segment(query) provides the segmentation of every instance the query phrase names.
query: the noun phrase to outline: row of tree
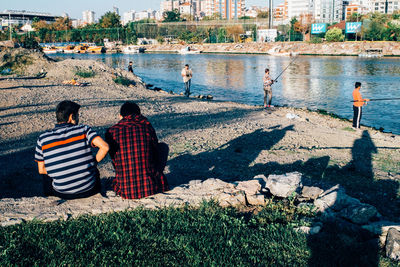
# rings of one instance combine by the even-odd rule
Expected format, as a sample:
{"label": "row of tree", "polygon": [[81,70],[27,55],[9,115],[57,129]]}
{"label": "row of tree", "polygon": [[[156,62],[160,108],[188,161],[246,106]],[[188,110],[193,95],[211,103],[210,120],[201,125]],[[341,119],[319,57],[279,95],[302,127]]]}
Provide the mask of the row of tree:
{"label": "row of tree", "polygon": [[[248,23],[228,25],[217,23],[213,26],[180,24],[158,23],[149,19],[130,23],[122,27],[120,16],[113,12],[108,12],[100,18],[98,23],[92,24],[79,28],[72,28],[72,24],[69,18],[58,18],[52,25],[34,18],[33,25],[36,31],[26,35],[35,38],[40,42],[95,42],[101,44],[105,38],[114,41],[119,41],[130,44],[136,43],[138,38],[156,39],[161,42],[168,40],[179,40],[191,43],[206,42],[210,43],[225,42],[236,42],[244,40],[243,35],[248,40],[249,36],[244,33],[252,32],[250,37],[254,42],[257,38],[257,25]],[[278,25],[278,36],[277,41],[304,41],[319,42],[323,40],[330,41],[343,41],[346,36],[348,40],[370,40],[377,41],[382,40],[395,41],[400,40],[400,13],[390,14],[371,13],[366,15],[353,14],[348,21],[359,21],[363,23],[362,31],[357,34],[344,36],[344,33],[333,25],[329,25],[331,29],[325,34],[311,36],[310,29],[314,19],[309,15],[305,15],[292,19],[289,25]],[[176,11],[164,12],[164,22],[182,21],[181,15]],[[13,38],[17,41],[22,41],[26,37],[17,33],[16,29],[13,29]],[[9,39],[9,33],[0,31],[0,40]]]}

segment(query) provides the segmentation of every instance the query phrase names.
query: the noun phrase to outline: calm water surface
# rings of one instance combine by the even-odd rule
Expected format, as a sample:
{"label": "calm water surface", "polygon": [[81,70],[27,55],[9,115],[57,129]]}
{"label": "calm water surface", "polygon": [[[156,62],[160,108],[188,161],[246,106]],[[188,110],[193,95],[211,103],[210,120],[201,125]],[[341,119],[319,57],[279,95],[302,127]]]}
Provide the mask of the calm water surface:
{"label": "calm water surface", "polygon": [[[214,54],[187,55],[169,54],[141,54],[133,55],[113,54],[93,55],[87,54],[77,55],[58,54],[54,57],[67,57],[96,59],[114,67],[126,68],[129,61],[134,61],[135,73],[147,83],[178,93],[184,90],[180,72],[185,64],[189,64],[194,72],[191,91],[195,94],[212,94],[215,99],[231,101],[254,105],[263,105],[262,79],[265,67],[269,68],[273,79],[291,62],[291,58],[262,55],[236,55]],[[361,92],[364,98],[385,98],[400,97],[400,58],[363,59],[355,57],[315,57],[301,56],[293,63],[273,87],[273,104],[297,107],[307,107],[311,109],[324,109],[347,118],[352,118],[352,91],[356,81],[362,82]],[[382,128],[400,135],[400,100],[395,101],[381,101],[371,102],[363,110],[362,124]]]}

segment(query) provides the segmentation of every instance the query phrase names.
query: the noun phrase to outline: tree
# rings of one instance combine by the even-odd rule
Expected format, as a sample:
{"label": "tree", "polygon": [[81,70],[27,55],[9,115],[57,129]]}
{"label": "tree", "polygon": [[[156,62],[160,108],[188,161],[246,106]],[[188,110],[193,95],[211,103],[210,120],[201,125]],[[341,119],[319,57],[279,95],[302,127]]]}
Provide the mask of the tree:
{"label": "tree", "polygon": [[46,21],[42,20],[37,20],[34,22],[32,22],[32,26],[36,31],[40,31],[42,29],[49,29],[50,27],[50,26]]}
{"label": "tree", "polygon": [[362,15],[357,13],[353,13],[348,19],[347,21],[350,22],[358,22],[362,20]]}
{"label": "tree", "polygon": [[335,27],[327,31],[325,37],[328,42],[340,42],[344,40],[344,36],[341,29]]}
{"label": "tree", "polygon": [[269,18],[269,12],[267,11],[259,11],[257,14],[257,18]]}
{"label": "tree", "polygon": [[176,22],[181,21],[181,16],[180,12],[176,9],[172,10],[174,11],[167,11],[163,13],[163,22]]}
{"label": "tree", "polygon": [[114,12],[109,11],[102,16],[99,21],[99,24],[101,28],[117,28],[121,27],[120,16]]}
{"label": "tree", "polygon": [[72,27],[72,23],[68,17],[65,17],[61,18],[57,18],[55,22],[53,23],[52,23],[51,27],[53,30],[60,31],[70,30]]}
{"label": "tree", "polygon": [[244,32],[242,25],[234,25],[232,26],[228,26],[226,29],[226,31],[229,37],[230,35],[234,41],[234,42],[238,42],[240,34],[243,34]]}
{"label": "tree", "polygon": [[295,22],[293,26],[295,31],[300,32],[303,36],[303,40],[307,41],[308,40],[307,35],[309,34],[311,25],[313,21],[313,15],[311,14],[302,14],[299,16],[299,20]]}

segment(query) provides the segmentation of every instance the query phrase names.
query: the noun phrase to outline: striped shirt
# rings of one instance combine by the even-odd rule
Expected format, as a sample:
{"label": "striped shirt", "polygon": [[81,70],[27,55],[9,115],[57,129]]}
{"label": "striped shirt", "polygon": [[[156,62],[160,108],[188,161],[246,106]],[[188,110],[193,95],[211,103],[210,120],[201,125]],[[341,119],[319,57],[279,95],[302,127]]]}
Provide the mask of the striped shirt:
{"label": "striped shirt", "polygon": [[58,192],[65,194],[76,194],[85,192],[93,188],[95,181],[97,171],[95,159],[92,153],[91,148],[92,141],[99,135],[87,125],[75,125],[66,123],[64,124],[57,124],[55,128],[40,135],[37,142],[35,153],[35,161],[40,162],[44,162],[45,167],[49,177],[53,178],[53,188]]}

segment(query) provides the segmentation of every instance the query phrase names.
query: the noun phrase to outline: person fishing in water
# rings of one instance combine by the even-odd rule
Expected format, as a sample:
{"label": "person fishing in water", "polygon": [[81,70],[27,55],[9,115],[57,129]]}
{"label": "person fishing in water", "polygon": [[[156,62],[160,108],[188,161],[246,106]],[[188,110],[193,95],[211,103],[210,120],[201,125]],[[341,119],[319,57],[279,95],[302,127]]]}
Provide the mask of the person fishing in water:
{"label": "person fishing in water", "polygon": [[368,101],[370,101],[370,99],[363,99],[360,92],[361,87],[361,83],[360,82],[356,82],[355,84],[355,88],[353,91],[353,103],[354,101],[353,108],[353,114],[354,112],[353,119],[353,128],[356,129],[360,129],[360,123],[362,115],[362,107],[367,104]]}
{"label": "person fishing in water", "polygon": [[[264,108],[267,108],[267,101],[268,103],[268,108],[271,107],[272,97],[272,85],[275,81],[273,80],[269,74],[269,70],[267,67],[265,70],[265,74],[263,78],[264,99]],[[268,99],[269,97],[269,101]]]}

